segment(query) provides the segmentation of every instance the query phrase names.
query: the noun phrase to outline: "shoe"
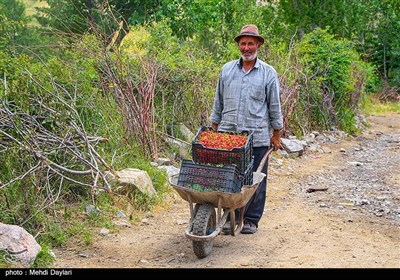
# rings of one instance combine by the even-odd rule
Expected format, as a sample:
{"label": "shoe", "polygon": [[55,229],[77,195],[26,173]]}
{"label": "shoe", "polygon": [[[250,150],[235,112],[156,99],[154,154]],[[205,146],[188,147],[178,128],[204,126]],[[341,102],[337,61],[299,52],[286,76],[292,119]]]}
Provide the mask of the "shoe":
{"label": "shoe", "polygon": [[229,235],[231,232],[231,226],[230,221],[228,221],[223,225],[222,232],[225,235]]}
{"label": "shoe", "polygon": [[250,221],[245,221],[244,225],[241,231],[242,234],[252,234],[256,233],[257,229],[257,228],[256,224]]}

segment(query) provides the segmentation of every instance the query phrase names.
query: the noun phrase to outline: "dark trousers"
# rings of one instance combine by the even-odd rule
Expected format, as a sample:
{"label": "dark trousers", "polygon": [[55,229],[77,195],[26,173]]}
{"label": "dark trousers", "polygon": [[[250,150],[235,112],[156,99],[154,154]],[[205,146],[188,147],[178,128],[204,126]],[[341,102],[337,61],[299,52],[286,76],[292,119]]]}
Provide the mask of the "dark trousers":
{"label": "dark trousers", "polygon": [[[267,176],[266,175],[260,183],[256,191],[245,206],[244,220],[251,221],[258,226],[258,222],[259,222],[263,214],[266,200],[267,180]],[[269,147],[253,147],[253,154],[254,158],[253,173],[257,170],[262,159],[266,152],[268,151]],[[268,158],[263,167],[261,171],[267,175],[269,158]],[[236,209],[235,214],[237,220],[239,216],[239,209]],[[228,218],[229,221],[229,215]]]}
{"label": "dark trousers", "polygon": [[[245,220],[251,221],[258,226],[258,223],[263,215],[266,199],[267,181],[267,177],[266,175],[260,183],[256,191],[247,204],[245,208],[244,219]],[[268,150],[268,147],[254,147],[253,149],[254,161],[253,172],[255,172],[259,166],[260,163],[263,157]],[[261,171],[266,174],[268,174],[268,158]]]}

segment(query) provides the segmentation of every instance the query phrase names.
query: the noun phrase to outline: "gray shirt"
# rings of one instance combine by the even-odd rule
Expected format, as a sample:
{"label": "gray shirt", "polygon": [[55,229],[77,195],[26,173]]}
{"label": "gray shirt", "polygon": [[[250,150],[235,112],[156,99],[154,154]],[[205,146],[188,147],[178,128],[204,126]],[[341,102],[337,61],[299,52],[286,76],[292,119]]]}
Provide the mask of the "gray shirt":
{"label": "gray shirt", "polygon": [[255,65],[247,74],[241,64],[241,59],[236,60],[226,63],[222,68],[217,85],[215,98],[210,120],[214,123],[219,124],[219,130],[224,131],[253,131],[253,147],[270,146],[271,128],[278,130],[283,129],[283,119],[281,109],[279,91],[279,82],[277,74],[274,68],[257,58]]}

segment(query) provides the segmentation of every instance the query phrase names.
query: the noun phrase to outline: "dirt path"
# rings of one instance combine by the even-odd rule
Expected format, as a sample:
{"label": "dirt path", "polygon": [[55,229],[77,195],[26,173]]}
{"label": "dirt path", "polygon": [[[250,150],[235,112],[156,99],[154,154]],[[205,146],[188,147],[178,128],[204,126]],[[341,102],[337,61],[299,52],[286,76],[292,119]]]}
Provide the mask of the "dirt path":
{"label": "dirt path", "polygon": [[[282,163],[276,166],[271,158],[266,209],[256,234],[232,236],[219,235],[214,240],[214,244],[211,254],[202,260],[193,254],[192,242],[183,235],[189,218],[188,204],[175,193],[169,208],[156,211],[145,222],[104,235],[98,234],[92,246],[86,247],[81,244],[71,244],[66,248],[53,250],[57,258],[53,268],[400,268],[400,113],[383,116],[372,116],[368,117],[371,127],[362,135],[355,138],[323,144],[325,153],[314,153],[308,152],[300,158],[292,159],[280,159]],[[307,192],[308,188],[327,187],[326,191]]]}

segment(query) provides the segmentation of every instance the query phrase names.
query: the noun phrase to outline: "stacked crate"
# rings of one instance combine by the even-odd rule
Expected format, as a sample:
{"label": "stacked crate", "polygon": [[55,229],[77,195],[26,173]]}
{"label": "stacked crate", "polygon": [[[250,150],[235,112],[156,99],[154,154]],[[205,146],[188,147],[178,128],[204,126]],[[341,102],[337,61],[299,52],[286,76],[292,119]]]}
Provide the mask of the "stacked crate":
{"label": "stacked crate", "polygon": [[208,130],[212,130],[212,128],[207,126],[202,126],[198,131],[192,142],[192,160],[183,160],[178,179],[178,185],[193,189],[197,191],[214,191],[234,193],[240,192],[242,185],[252,185],[253,181],[253,157],[252,153],[253,149],[253,134],[247,131],[237,132],[218,132],[216,133],[239,134],[247,137],[245,145],[240,147],[229,150],[223,149],[206,147],[198,141],[200,134]]}

